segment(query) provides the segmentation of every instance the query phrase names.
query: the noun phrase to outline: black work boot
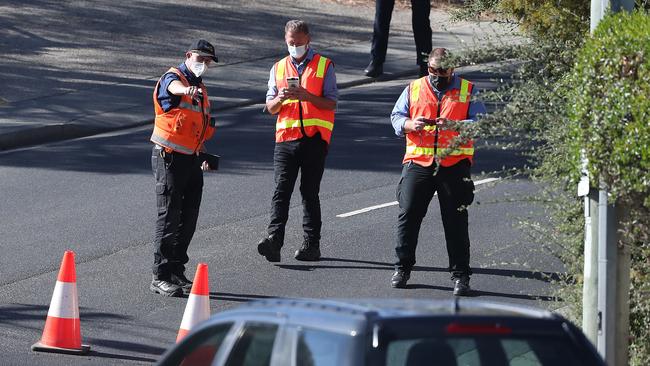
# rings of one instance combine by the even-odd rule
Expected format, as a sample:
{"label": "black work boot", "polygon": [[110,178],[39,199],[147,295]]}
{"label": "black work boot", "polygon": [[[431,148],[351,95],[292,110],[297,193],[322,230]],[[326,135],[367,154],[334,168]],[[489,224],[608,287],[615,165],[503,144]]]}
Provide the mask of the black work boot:
{"label": "black work boot", "polygon": [[374,60],[372,60],[369,64],[364,70],[365,76],[372,77],[377,77],[383,74],[383,64]]}
{"label": "black work boot", "polygon": [[405,288],[408,280],[409,280],[410,276],[410,270],[401,269],[397,269],[393,274],[391,280],[391,286],[394,288]]}
{"label": "black work boot", "polygon": [[267,261],[272,262],[280,262],[281,258],[280,251],[282,244],[275,235],[269,235],[258,242],[257,248],[259,254],[265,257]]}
{"label": "black work boot", "polygon": [[183,294],[183,289],[179,286],[167,280],[158,279],[154,278],[150,285],[150,289],[152,292],[171,297],[181,297]]}
{"label": "black work boot", "polygon": [[319,241],[311,239],[305,239],[300,249],[296,251],[294,255],[295,259],[302,261],[318,261],[321,256],[319,245]]}
{"label": "black work boot", "polygon": [[190,293],[193,283],[188,279],[186,277],[183,272],[179,272],[181,273],[172,273],[170,278],[170,282],[177,285],[181,287],[184,293]]}
{"label": "black work boot", "polygon": [[456,296],[466,296],[469,294],[470,290],[469,282],[470,278],[466,275],[462,275],[461,277],[451,279],[454,281],[454,287],[453,294]]}

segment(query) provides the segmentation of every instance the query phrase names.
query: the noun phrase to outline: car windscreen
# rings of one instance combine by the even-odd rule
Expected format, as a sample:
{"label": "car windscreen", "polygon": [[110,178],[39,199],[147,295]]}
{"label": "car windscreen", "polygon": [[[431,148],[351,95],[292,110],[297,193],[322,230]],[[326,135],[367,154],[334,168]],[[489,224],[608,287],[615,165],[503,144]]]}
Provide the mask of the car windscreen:
{"label": "car windscreen", "polygon": [[381,341],[377,350],[381,354],[379,363],[388,366],[515,366],[537,366],[590,365],[589,349],[581,349],[580,342],[575,342],[558,321],[532,321],[515,319],[497,320],[483,317],[472,319],[465,319],[461,322],[452,320],[391,322],[382,324],[380,334]]}

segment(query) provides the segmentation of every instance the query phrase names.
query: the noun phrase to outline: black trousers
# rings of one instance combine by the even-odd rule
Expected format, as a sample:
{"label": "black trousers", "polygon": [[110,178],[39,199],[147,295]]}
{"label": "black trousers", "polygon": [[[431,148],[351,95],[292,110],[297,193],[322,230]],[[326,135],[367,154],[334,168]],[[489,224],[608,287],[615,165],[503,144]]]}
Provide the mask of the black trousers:
{"label": "black trousers", "polygon": [[[412,25],[416,49],[416,59],[417,64],[427,64],[426,56],[432,51],[432,32],[429,21],[430,9],[430,0],[411,0],[412,10]],[[371,46],[371,56],[374,61],[380,63],[384,63],[386,55],[388,42],[390,23],[394,6],[395,0],[376,0],[376,5],[373,34]]]}
{"label": "black trousers", "polygon": [[196,228],[202,194],[203,182],[203,175],[198,157],[194,155],[187,155],[175,152],[162,154],[160,149],[154,146],[152,153],[152,168],[156,183],[155,188],[157,200],[157,217],[155,233],[155,243],[153,273],[156,279],[167,280],[172,273],[184,273],[185,265],[188,261],[187,250]]}
{"label": "black trousers", "polygon": [[396,255],[397,255],[396,269],[410,270],[416,262],[415,255],[420,228],[427,211],[430,202],[437,191],[439,201],[449,261],[449,269],[453,278],[472,274],[469,266],[470,252],[470,244],[468,232],[468,213],[466,207],[473,202],[474,194],[474,185],[470,177],[470,161],[465,159],[450,167],[441,167],[435,176],[435,164],[429,167],[423,167],[414,163],[405,164],[397,188],[397,199],[401,210],[398,217]]}
{"label": "black trousers", "polygon": [[290,202],[297,176],[300,170],[300,192],[302,197],[304,238],[311,241],[319,241],[322,227],[319,193],[328,147],[327,143],[321,139],[320,134],[316,134],[313,138],[305,137],[298,140],[276,143],[274,153],[274,168],[276,188],[272,200],[271,220],[268,229],[268,234],[276,236],[283,243]]}

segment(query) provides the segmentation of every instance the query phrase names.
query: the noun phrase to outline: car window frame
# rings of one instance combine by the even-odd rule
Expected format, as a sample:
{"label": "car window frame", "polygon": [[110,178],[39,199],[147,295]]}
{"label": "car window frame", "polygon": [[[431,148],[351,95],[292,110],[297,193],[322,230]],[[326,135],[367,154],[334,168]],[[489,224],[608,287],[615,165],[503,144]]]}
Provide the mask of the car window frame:
{"label": "car window frame", "polygon": [[363,365],[365,352],[363,352],[364,340],[363,334],[358,334],[356,331],[354,335],[347,332],[337,331],[327,328],[320,328],[316,326],[309,326],[303,325],[289,324],[285,326],[287,335],[287,339],[291,344],[290,363],[286,363],[285,365],[297,366],[298,348],[298,342],[300,333],[307,329],[308,330],[330,333],[339,334],[350,338],[354,345],[347,350],[351,353],[345,359],[346,362],[337,366],[350,366]]}
{"label": "car window frame", "polygon": [[272,351],[270,366],[278,366],[287,365],[287,361],[280,351],[286,343],[286,332],[285,327],[286,321],[286,317],[282,316],[270,316],[260,314],[239,316],[223,343],[224,345],[215,357],[211,366],[224,366],[228,360],[228,358],[248,324],[262,323],[276,325],[277,329]]}

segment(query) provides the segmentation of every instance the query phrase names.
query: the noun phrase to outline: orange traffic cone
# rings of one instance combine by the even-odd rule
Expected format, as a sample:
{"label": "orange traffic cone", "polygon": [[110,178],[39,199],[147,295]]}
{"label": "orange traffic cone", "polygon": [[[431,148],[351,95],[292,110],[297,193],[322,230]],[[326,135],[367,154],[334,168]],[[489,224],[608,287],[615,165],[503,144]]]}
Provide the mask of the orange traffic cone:
{"label": "orange traffic cone", "polygon": [[210,316],[209,297],[208,266],[204,263],[199,263],[195,275],[192,287],[184,313],[176,342],[180,342],[196,324],[208,319]]}
{"label": "orange traffic cone", "polygon": [[46,321],[41,340],[30,347],[33,351],[52,352],[74,354],[84,354],[88,352],[91,347],[81,344],[80,324],[76,283],[76,275],[74,257],[74,252],[70,251],[66,251],[63,257],[55,288],[52,297]]}

